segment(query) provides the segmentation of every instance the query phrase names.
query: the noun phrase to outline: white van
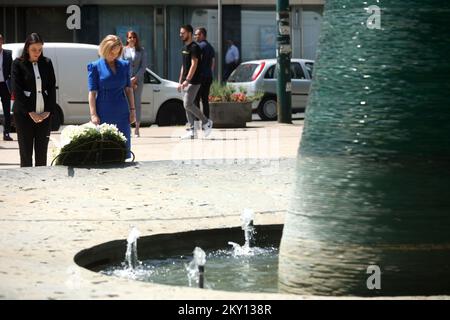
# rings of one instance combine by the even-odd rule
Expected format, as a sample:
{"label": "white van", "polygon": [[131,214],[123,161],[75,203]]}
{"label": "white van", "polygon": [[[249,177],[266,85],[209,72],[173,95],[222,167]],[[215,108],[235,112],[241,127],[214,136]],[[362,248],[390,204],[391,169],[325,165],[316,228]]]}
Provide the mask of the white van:
{"label": "white van", "polygon": [[[87,64],[98,59],[98,45],[71,43],[46,43],[43,48],[44,56],[51,59],[55,70],[56,82],[56,98],[59,112],[53,117],[52,126],[53,131],[58,130],[61,124],[81,124],[90,121],[88,99],[87,72]],[[146,69],[142,99],[142,124],[175,125],[184,125],[186,121],[186,114],[183,107],[182,94],[177,91],[177,83],[159,77],[149,69]],[[24,45],[23,43],[3,44],[4,49],[12,50],[12,56],[13,60],[20,56]]]}

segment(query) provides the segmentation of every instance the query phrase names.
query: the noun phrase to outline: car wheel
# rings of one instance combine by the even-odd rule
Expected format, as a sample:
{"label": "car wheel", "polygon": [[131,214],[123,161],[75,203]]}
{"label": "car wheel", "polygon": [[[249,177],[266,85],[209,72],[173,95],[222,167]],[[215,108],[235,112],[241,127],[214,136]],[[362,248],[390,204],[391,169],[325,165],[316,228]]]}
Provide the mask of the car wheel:
{"label": "car wheel", "polygon": [[156,123],[160,126],[183,125],[187,123],[186,114],[185,110],[181,101],[168,101],[161,106],[158,112]]}
{"label": "car wheel", "polygon": [[56,107],[56,111],[52,114],[50,121],[51,119],[51,131],[58,131],[63,122],[63,116],[61,108],[57,105]]}
{"label": "car wheel", "polygon": [[266,121],[270,121],[277,120],[277,101],[276,97],[272,96],[268,96],[270,97],[265,97],[260,103],[258,107],[257,112],[261,119]]}

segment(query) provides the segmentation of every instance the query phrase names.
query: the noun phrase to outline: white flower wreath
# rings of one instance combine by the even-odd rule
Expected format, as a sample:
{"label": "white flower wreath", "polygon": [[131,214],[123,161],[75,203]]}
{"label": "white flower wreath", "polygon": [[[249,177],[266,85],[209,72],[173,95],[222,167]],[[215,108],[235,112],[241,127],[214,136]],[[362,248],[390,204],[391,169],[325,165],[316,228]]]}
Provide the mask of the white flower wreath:
{"label": "white flower wreath", "polygon": [[63,153],[68,153],[67,149],[72,146],[70,144],[76,145],[79,141],[85,142],[91,140],[101,140],[105,138],[119,142],[124,147],[127,140],[123,133],[119,131],[116,125],[108,124],[95,125],[91,122],[78,126],[76,125],[70,125],[64,128],[61,132],[60,140],[59,142],[54,139],[52,141],[56,147],[53,154],[57,164],[65,163],[59,159]]}

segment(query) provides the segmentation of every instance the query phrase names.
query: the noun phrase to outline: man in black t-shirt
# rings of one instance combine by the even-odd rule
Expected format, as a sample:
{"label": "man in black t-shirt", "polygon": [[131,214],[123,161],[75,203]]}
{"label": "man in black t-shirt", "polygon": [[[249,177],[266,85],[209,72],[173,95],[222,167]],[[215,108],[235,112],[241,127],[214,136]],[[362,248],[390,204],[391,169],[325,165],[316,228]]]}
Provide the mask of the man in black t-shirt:
{"label": "man in black t-shirt", "polygon": [[188,120],[190,127],[187,134],[181,138],[196,138],[196,133],[194,129],[194,122],[196,118],[201,120],[204,133],[204,137],[206,137],[210,134],[213,123],[201,111],[195,103],[195,99],[200,87],[200,73],[199,64],[201,57],[201,51],[197,43],[193,42],[192,36],[193,32],[193,29],[191,25],[186,25],[181,27],[180,32],[180,37],[185,45],[182,50],[182,55],[183,61],[180,73],[178,91],[184,90],[184,94],[183,103],[186,110]]}
{"label": "man in black t-shirt", "polygon": [[205,116],[209,117],[209,97],[210,89],[213,79],[213,72],[215,64],[215,53],[214,49],[211,45],[206,39],[207,33],[206,28],[200,27],[195,30],[194,37],[195,40],[198,44],[201,50],[201,61],[199,65],[201,81],[201,86],[197,95],[196,102],[197,105],[200,106],[199,102],[201,99],[203,108],[203,112]]}

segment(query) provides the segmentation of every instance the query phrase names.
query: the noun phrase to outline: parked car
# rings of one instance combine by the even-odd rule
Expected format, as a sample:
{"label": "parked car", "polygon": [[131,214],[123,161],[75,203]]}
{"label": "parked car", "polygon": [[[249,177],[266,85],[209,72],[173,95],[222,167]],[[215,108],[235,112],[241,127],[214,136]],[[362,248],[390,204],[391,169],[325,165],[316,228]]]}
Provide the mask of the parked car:
{"label": "parked car", "polygon": [[[245,89],[249,95],[259,92],[264,92],[262,99],[253,103],[253,112],[257,112],[261,119],[266,120],[277,120],[276,69],[277,59],[266,59],[264,60],[256,60],[241,63],[234,71],[228,79],[227,83],[239,90],[240,86]],[[293,113],[300,112],[305,110],[308,98],[312,77],[314,62],[313,60],[299,59],[291,59],[291,69],[292,109]]]}
{"label": "parked car", "polygon": [[[45,43],[43,51],[45,56],[49,57],[52,61],[55,69],[56,85],[57,112],[52,118],[52,130],[57,131],[61,124],[82,124],[90,121],[88,99],[87,72],[88,63],[98,59],[98,45],[71,43]],[[177,86],[176,82],[163,79],[147,68],[145,75],[142,99],[142,124],[175,125],[184,125],[186,121],[186,114],[182,103],[183,95],[176,90]],[[4,49],[12,50],[13,59],[20,57],[23,47],[23,43],[3,44]],[[3,118],[3,112],[1,111],[0,117]]]}

